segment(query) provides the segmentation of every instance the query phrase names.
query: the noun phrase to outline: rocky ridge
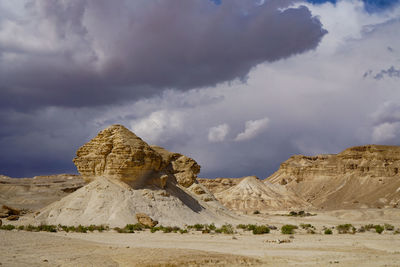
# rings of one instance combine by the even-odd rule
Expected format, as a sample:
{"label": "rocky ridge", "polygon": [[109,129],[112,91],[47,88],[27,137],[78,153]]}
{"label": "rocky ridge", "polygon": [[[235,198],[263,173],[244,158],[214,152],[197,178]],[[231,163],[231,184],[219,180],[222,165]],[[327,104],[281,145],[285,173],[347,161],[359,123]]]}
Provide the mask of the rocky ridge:
{"label": "rocky ridge", "polygon": [[301,155],[296,155],[291,157],[286,161],[281,164],[280,169],[269,177],[266,181],[284,186],[290,191],[295,193],[316,207],[328,209],[375,207],[381,208],[386,207],[400,207],[400,147],[394,146],[368,145],[349,148],[338,154],[319,155],[310,157]]}

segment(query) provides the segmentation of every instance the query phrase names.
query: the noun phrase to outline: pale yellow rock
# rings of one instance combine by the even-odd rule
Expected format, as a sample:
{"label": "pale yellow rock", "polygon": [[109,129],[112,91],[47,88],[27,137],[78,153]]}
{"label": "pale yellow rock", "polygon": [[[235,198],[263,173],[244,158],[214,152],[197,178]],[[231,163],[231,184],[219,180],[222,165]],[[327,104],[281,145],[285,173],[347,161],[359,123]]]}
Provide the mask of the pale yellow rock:
{"label": "pale yellow rock", "polygon": [[152,227],[156,226],[158,223],[158,221],[155,221],[146,214],[142,213],[137,213],[136,216],[138,223],[139,223],[145,226]]}
{"label": "pale yellow rock", "polygon": [[349,148],[338,154],[319,155],[310,157],[301,155],[292,156],[288,160],[281,164],[280,169],[266,180],[272,183],[283,185],[290,190],[314,205],[318,207],[327,209],[373,207],[400,207],[400,147],[396,146],[369,145]]}
{"label": "pale yellow rock", "polygon": [[73,161],[77,167],[78,170],[86,181],[91,181],[97,177],[104,176],[123,181],[134,187],[138,184],[143,184],[149,179],[160,176],[159,172],[162,170],[163,164],[161,155],[156,152],[146,143],[122,125],[112,125],[102,131],[93,139],[78,149],[77,154]]}
{"label": "pale yellow rock", "polygon": [[197,181],[197,175],[200,171],[200,167],[195,160],[179,153],[170,152],[162,147],[156,146],[150,146],[163,157],[164,164],[165,168],[168,173],[174,176],[177,181],[177,183],[187,188]]}

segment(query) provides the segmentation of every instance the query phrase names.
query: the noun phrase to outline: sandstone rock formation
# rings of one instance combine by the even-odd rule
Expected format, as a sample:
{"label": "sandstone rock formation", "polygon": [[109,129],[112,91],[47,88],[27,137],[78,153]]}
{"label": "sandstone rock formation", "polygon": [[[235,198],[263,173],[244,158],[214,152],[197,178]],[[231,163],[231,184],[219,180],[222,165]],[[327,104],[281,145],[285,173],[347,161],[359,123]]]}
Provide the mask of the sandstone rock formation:
{"label": "sandstone rock formation", "polygon": [[86,181],[91,181],[100,176],[104,176],[126,182],[134,186],[140,184],[150,176],[154,177],[158,175],[160,177],[159,173],[163,167],[163,161],[161,155],[153,150],[150,146],[122,125],[112,125],[99,133],[96,137],[78,149],[76,158],[73,160],[79,172]]}
{"label": "sandstone rock formation", "polygon": [[338,154],[320,155],[311,157],[299,155],[293,156],[280,165],[280,169],[268,178],[267,181],[276,184],[284,185],[288,189],[300,196],[315,206],[327,209],[373,207],[400,207],[400,147],[392,146],[369,145],[349,148]]}
{"label": "sandstone rock formation", "polygon": [[105,224],[112,226],[124,226],[144,219],[144,215],[137,218],[136,214],[144,214],[164,225],[179,226],[198,223],[223,223],[235,220],[234,216],[216,200],[208,190],[197,183],[196,178],[201,167],[192,159],[178,153],[173,153],[159,147],[151,147],[134,134],[121,125],[113,125],[102,131],[89,142],[80,148],[74,161],[83,178],[90,183],[58,201],[51,204],[41,210],[31,219],[25,216],[21,219],[25,222],[37,224],[43,223],[48,224],[78,225]]}
{"label": "sandstone rock formation", "polygon": [[136,216],[137,221],[141,224],[148,227],[153,227],[157,225],[158,223],[158,221],[155,221],[147,215],[143,213],[137,213]]}
{"label": "sandstone rock formation", "polygon": [[169,174],[173,175],[179,184],[185,187],[191,186],[197,179],[197,175],[200,171],[200,167],[195,160],[184,155],[178,153],[170,152],[162,147],[156,146],[151,146],[152,150],[153,149],[161,155],[163,159],[166,172]]}
{"label": "sandstone rock formation", "polygon": [[248,176],[250,177],[245,177],[236,185],[225,190],[215,194],[215,196],[222,204],[230,209],[247,213],[251,213],[255,211],[270,210],[283,210],[305,208],[311,207],[311,205],[287,190],[282,186],[278,185],[274,185],[268,182],[264,183],[255,176]]}

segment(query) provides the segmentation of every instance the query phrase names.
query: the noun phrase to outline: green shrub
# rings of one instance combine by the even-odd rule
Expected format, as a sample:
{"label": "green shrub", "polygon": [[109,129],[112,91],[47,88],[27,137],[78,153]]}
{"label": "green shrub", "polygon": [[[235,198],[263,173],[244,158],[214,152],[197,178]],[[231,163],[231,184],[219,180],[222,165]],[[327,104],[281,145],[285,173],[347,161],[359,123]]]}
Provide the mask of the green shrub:
{"label": "green shrub", "polygon": [[215,229],[216,234],[217,233],[232,234],[234,233],[234,231],[233,226],[230,224],[225,224],[223,225],[219,228]]}
{"label": "green shrub", "polygon": [[332,234],[332,230],[328,228],[329,229],[325,229],[324,234],[327,235],[331,235]]}
{"label": "green shrub", "polygon": [[240,224],[236,226],[237,229],[241,229],[246,230],[247,229],[247,225],[244,224]]}
{"label": "green shrub", "polygon": [[281,233],[284,234],[294,234],[294,230],[299,228],[297,227],[299,226],[293,225],[287,224],[289,225],[283,225],[281,228]]}
{"label": "green shrub", "polygon": [[20,230],[24,230],[24,226],[22,224],[20,227],[19,225],[17,229]]}
{"label": "green shrub", "polygon": [[38,231],[56,232],[57,232],[57,227],[54,225],[41,225],[43,224],[40,225],[37,227]]}
{"label": "green shrub", "polygon": [[290,211],[289,214],[289,216],[297,216],[298,214],[298,213],[294,211]]}
{"label": "green shrub", "polygon": [[215,231],[216,227],[214,223],[210,224],[206,227],[209,229]]}
{"label": "green shrub", "polygon": [[259,225],[261,226],[256,226],[253,230],[253,234],[265,234],[270,232],[270,230],[267,226],[263,225]]}
{"label": "green shrub", "polygon": [[352,233],[354,234],[356,230],[356,228],[351,224],[341,224],[343,225],[339,225],[335,228],[338,230],[339,234]]}
{"label": "green shrub", "polygon": [[188,233],[188,230],[186,229],[181,229],[180,228],[179,233],[184,234],[184,233]]}
{"label": "green shrub", "polygon": [[378,234],[380,234],[384,231],[384,227],[380,225],[375,225],[375,229]]}
{"label": "green shrub", "polygon": [[87,233],[87,227],[85,227],[81,225],[80,225],[74,229],[76,230],[74,231],[81,233]]}
{"label": "green shrub", "polygon": [[0,229],[4,230],[8,230],[8,231],[16,229],[15,228],[15,226],[13,225],[7,224],[9,225],[4,225],[0,226]]}

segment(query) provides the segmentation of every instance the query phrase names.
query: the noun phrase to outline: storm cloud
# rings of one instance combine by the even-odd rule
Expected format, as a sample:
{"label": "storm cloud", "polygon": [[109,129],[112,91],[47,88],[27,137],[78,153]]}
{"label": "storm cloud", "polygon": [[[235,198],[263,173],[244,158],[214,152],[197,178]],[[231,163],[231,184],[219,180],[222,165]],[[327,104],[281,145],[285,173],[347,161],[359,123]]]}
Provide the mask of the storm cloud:
{"label": "storm cloud", "polygon": [[[400,6],[396,4],[382,11],[369,12],[363,0],[320,1],[316,4],[299,1],[270,1],[248,0],[212,1],[208,0],[168,1],[80,1],[0,1],[0,163],[0,174],[18,177],[77,171],[72,162],[76,149],[95,136],[97,132],[113,123],[123,124],[146,141],[192,157],[202,166],[201,177],[232,177],[255,175],[264,178],[276,170],[281,162],[294,154],[336,153],[350,146],[373,143],[399,145],[400,131],[398,76],[389,76],[390,66],[394,66],[392,73],[398,70],[400,55]],[[380,81],[372,78],[383,70],[388,71]]]}
{"label": "storm cloud", "polygon": [[[8,107],[21,109],[48,106],[83,107],[117,103],[126,100],[133,100],[154,95],[167,88],[183,90],[214,85],[226,81],[245,78],[251,68],[262,62],[277,60],[315,48],[325,33],[318,19],[312,16],[307,7],[285,8],[291,2],[272,0],[260,5],[253,1],[225,1],[219,5],[203,0],[180,1],[176,0],[167,1],[81,0],[68,1],[56,0],[27,1],[15,14],[9,14],[0,19],[0,104],[2,108]],[[7,13],[7,9],[3,8],[0,13]]]}

